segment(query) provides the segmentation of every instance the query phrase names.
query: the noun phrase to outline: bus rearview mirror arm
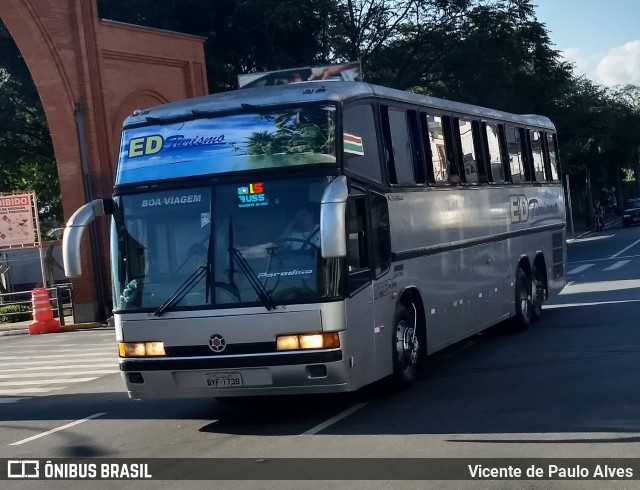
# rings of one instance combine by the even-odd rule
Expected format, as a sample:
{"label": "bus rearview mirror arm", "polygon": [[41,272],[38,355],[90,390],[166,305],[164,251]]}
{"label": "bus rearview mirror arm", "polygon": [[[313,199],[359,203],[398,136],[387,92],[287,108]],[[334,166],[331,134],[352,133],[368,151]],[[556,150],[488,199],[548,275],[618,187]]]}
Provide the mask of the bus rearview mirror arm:
{"label": "bus rearview mirror arm", "polygon": [[346,256],[346,229],[345,225],[346,221],[345,215],[348,192],[347,181],[346,177],[342,175],[332,181],[326,188],[322,196],[320,214],[321,252],[322,258],[338,258]]}
{"label": "bus rearview mirror arm", "polygon": [[75,278],[81,276],[82,270],[80,255],[80,246],[82,237],[87,226],[97,218],[104,215],[106,210],[111,212],[112,206],[112,200],[96,199],[84,205],[77,210],[68,221],[65,227],[63,238],[63,259],[65,274],[68,278]]}

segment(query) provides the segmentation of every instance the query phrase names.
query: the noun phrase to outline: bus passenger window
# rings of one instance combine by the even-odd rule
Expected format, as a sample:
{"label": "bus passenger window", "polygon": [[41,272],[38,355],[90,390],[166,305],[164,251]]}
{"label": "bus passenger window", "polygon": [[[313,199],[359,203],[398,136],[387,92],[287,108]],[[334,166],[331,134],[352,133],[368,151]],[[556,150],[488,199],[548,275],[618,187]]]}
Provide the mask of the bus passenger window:
{"label": "bus passenger window", "polygon": [[388,114],[388,118],[393,158],[393,164],[395,172],[395,180],[391,183],[402,184],[416,184],[416,179],[414,169],[413,154],[407,121],[407,116],[405,110],[389,109]]}
{"label": "bus passenger window", "polygon": [[343,144],[344,164],[347,169],[351,171],[376,182],[381,182],[381,172],[373,110],[367,103],[346,108],[344,112],[343,123]]}
{"label": "bus passenger window", "polygon": [[551,175],[551,180],[556,181],[560,180],[559,179],[558,154],[556,135],[547,133],[548,153],[550,165]]}
{"label": "bus passenger window", "polygon": [[458,119],[458,128],[460,139],[459,143],[461,152],[465,178],[467,183],[478,183],[478,161],[474,145],[472,126],[472,122],[464,119]]}
{"label": "bus passenger window", "polygon": [[446,150],[442,117],[438,116],[426,115],[429,141],[428,143],[431,149],[432,164],[433,170],[433,178],[435,182],[446,182],[448,177]]}
{"label": "bus passenger window", "polygon": [[506,135],[506,139],[510,165],[511,178],[513,183],[518,183],[525,182],[525,174],[523,169],[524,161],[523,163],[521,142],[519,130],[513,127],[507,127],[505,131]]}
{"label": "bus passenger window", "polygon": [[541,133],[538,131],[531,131],[530,136],[531,146],[533,162],[533,166],[535,174],[535,181],[542,182],[546,180],[545,175],[544,162],[542,150],[542,144]]}
{"label": "bus passenger window", "polygon": [[497,124],[485,124],[485,134],[488,150],[488,158],[493,182],[498,183],[503,183],[506,181],[501,150],[500,149],[499,132]]}

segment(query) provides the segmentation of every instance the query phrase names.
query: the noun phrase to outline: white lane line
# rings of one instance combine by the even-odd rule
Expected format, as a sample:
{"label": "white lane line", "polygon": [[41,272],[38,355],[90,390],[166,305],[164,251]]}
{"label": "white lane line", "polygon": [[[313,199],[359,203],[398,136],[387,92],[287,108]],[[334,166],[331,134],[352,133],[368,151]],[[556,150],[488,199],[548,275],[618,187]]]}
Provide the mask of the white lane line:
{"label": "white lane line", "polygon": [[588,269],[594,265],[595,264],[586,264],[577,267],[567,272],[568,275],[575,274],[582,272]]}
{"label": "white lane line", "polygon": [[629,260],[625,260],[621,261],[618,261],[613,264],[610,266],[603,269],[603,271],[609,271],[618,269],[624,266],[630,262],[632,262]]}
{"label": "white lane line", "polygon": [[[84,354],[72,354],[50,355],[36,355],[14,356],[2,356],[2,360],[24,360],[47,359],[59,359],[82,358],[86,359],[89,353]],[[118,354],[117,353],[113,353],[114,357]],[[91,357],[92,359],[95,357]]]}
{"label": "white lane line", "polygon": [[633,303],[640,302],[640,299],[633,299],[629,300],[608,301],[600,302],[581,303],[561,304],[544,304],[542,309],[553,309],[575,307],[592,306],[603,305],[618,304],[629,303]]}
{"label": "white lane line", "polygon": [[0,395],[20,395],[25,394],[29,395],[38,393],[45,394],[63,389],[65,387],[50,387],[46,388],[40,388],[18,389],[0,389]]}
{"label": "white lane line", "polygon": [[30,398],[31,397],[14,397],[4,398],[0,397],[0,404],[5,404],[16,403],[16,402]]}
{"label": "white lane line", "polygon": [[40,386],[52,384],[75,383],[79,383],[91,381],[98,377],[86,377],[84,378],[71,378],[50,380],[32,381],[28,381],[8,382],[4,381],[0,382],[0,387],[17,386],[25,386],[30,385],[35,386],[40,385]]}
{"label": "white lane line", "polygon": [[636,244],[640,243],[640,238],[633,243],[627,247],[615,254],[610,257],[611,259],[616,258],[620,255],[636,245]]}
{"label": "white lane line", "polygon": [[[45,374],[40,372],[22,373],[0,374],[0,379],[32,378],[37,378],[41,379],[47,377],[63,375],[74,374],[74,371],[62,372],[55,371],[55,373],[51,373]],[[98,376],[106,374],[110,374],[119,372],[119,370],[115,370],[93,370],[87,371],[83,369],[82,374],[86,376],[88,375],[92,375]]]}
{"label": "white lane line", "polygon": [[[42,370],[59,370],[72,369],[76,371],[86,369],[114,368],[118,370],[118,363],[116,358],[110,362],[89,364],[65,365],[61,365],[53,364],[50,362],[45,365],[38,361],[34,361],[26,363],[22,363],[18,366],[14,363],[0,364],[0,372],[18,372]],[[35,366],[28,367],[24,367],[28,364]]]}
{"label": "white lane line", "polygon": [[14,446],[21,445],[25,443],[29,442],[65,429],[75,426],[90,420],[106,415],[107,412],[103,412],[101,413],[97,413],[90,416],[59,427],[42,433],[19,441],[9,444],[10,446]]}
{"label": "white lane line", "polygon": [[344,418],[350,415],[356,411],[364,407],[368,403],[364,402],[355,405],[335,416],[316,426],[310,429],[302,434],[300,435],[313,435],[317,433]]}
{"label": "white lane line", "polygon": [[[66,353],[85,354],[91,355],[91,354],[103,352],[105,353],[112,352],[117,353],[118,351],[117,347],[111,346],[108,348],[75,349],[59,349],[57,348],[52,351],[58,354]],[[52,349],[48,346],[42,346],[40,349],[36,348],[26,349],[20,350],[21,354],[26,355],[36,355],[40,353],[51,353]],[[12,348],[10,349],[5,349],[9,352],[15,353],[16,349]],[[0,349],[1,353],[3,349]]]}

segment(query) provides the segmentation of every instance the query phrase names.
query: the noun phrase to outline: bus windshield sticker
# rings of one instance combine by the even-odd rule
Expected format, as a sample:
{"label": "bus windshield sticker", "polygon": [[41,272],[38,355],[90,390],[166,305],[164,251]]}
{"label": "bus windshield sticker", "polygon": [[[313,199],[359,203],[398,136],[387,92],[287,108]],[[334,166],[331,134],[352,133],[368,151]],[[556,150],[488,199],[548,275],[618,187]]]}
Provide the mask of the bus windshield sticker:
{"label": "bus windshield sticker", "polygon": [[265,196],[263,189],[263,182],[259,182],[257,183],[251,183],[245,186],[242,186],[237,189],[239,202],[241,203],[237,206],[241,208],[249,207],[269,206],[269,200]]}
{"label": "bus windshield sticker", "polygon": [[[314,105],[309,107],[267,111],[263,113],[250,113],[203,119],[199,119],[125,130],[122,136],[116,180],[117,185],[203,175],[277,167],[284,167],[315,164],[336,164],[335,133],[335,106]],[[360,152],[362,148],[361,138],[354,138],[360,141]]]}
{"label": "bus windshield sticker", "polygon": [[344,133],[343,136],[344,152],[357,155],[364,156],[364,150],[362,138],[351,134]]}

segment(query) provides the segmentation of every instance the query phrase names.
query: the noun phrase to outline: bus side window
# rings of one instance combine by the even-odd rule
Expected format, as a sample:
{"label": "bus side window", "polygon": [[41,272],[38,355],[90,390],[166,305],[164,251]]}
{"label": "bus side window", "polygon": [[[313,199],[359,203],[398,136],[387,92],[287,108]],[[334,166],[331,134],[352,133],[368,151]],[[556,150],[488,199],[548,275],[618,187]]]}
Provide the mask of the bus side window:
{"label": "bus side window", "polygon": [[424,112],[420,112],[419,117],[420,131],[420,135],[422,142],[422,146],[424,150],[426,163],[426,178],[429,183],[435,183],[435,169],[443,166],[443,161],[438,153],[437,147],[434,141],[433,135],[430,131],[430,124],[433,125],[433,117],[428,115]]}
{"label": "bus side window", "polygon": [[345,109],[343,119],[343,150],[345,167],[352,172],[376,182],[382,181],[373,109],[369,104],[360,104]]}
{"label": "bus side window", "polygon": [[522,167],[524,171],[524,179],[526,182],[530,182],[534,180],[533,175],[534,175],[532,157],[530,132],[522,128],[518,128],[517,131],[519,132],[521,147]]}
{"label": "bus side window", "polygon": [[473,184],[479,183],[479,179],[478,158],[474,141],[474,134],[472,121],[463,119],[454,119],[454,128],[457,126],[456,136],[459,150],[462,160],[459,164],[461,164],[464,171],[465,182]]}
{"label": "bus side window", "polygon": [[417,183],[414,161],[414,154],[411,141],[406,111],[387,107],[383,107],[383,120],[385,139],[385,146],[387,153],[390,183],[402,185],[410,185]]}
{"label": "bus side window", "polygon": [[485,148],[488,154],[486,157],[490,170],[491,180],[495,183],[506,183],[506,178],[504,168],[504,164],[500,147],[499,132],[497,124],[489,123],[483,123],[486,146]]}
{"label": "bus side window", "polygon": [[380,277],[389,269],[391,261],[390,228],[388,206],[386,196],[371,192],[370,195],[370,204],[372,228],[372,237],[373,255],[375,271],[375,276]]}
{"label": "bus side window", "polygon": [[541,132],[537,131],[530,131],[530,138],[532,157],[533,166],[535,181],[539,182],[543,182],[547,180],[545,176],[545,168],[543,156],[543,152]]}
{"label": "bus side window", "polygon": [[549,162],[550,170],[550,174],[551,180],[555,181],[559,181],[559,174],[558,155],[556,135],[551,133],[545,133],[547,145],[547,154]]}
{"label": "bus side window", "polygon": [[450,182],[459,183],[457,168],[455,162],[455,155],[451,141],[451,118],[447,116],[437,116],[429,114],[424,114],[423,124],[423,137],[429,139],[425,141],[425,147],[430,147],[431,159],[432,164],[428,170],[428,174],[434,183],[445,183]]}
{"label": "bus side window", "polygon": [[346,213],[347,254],[346,261],[347,267],[349,274],[349,291],[353,292],[370,281],[370,262],[368,252],[368,241],[366,221],[366,202],[364,196],[351,197],[347,200]]}
{"label": "bus side window", "polygon": [[511,126],[507,126],[505,129],[505,133],[510,166],[510,170],[511,178],[513,183],[520,183],[525,181],[525,175],[523,167],[522,152],[519,130]]}

